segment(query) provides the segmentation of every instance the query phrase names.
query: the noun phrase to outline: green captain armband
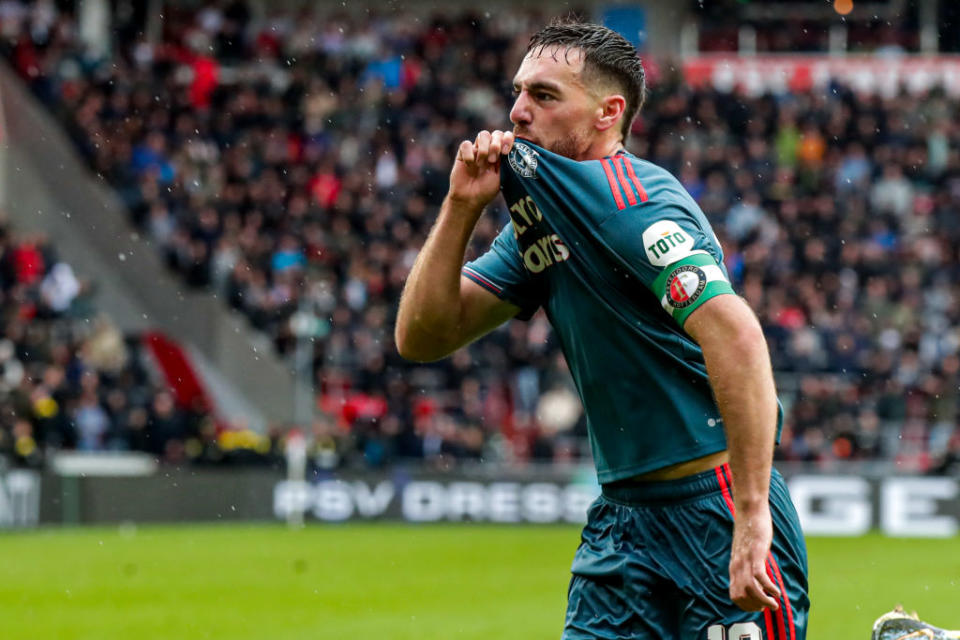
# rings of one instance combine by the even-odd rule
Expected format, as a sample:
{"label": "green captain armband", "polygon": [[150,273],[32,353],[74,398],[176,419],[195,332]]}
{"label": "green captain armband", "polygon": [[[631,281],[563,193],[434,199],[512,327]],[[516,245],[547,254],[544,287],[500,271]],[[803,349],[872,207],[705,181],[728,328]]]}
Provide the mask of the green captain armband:
{"label": "green captain armband", "polygon": [[688,316],[704,302],[718,295],[735,293],[733,288],[713,257],[705,251],[697,251],[669,265],[657,278],[653,284],[652,290],[660,299],[662,306],[675,320],[682,327]]}

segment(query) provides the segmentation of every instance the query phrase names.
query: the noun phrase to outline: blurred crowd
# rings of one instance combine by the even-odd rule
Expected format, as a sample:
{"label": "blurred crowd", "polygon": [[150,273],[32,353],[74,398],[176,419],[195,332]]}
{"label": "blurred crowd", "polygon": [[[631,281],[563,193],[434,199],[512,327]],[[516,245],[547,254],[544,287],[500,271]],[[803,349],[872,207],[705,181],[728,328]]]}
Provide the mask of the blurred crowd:
{"label": "blurred crowd", "polygon": [[958,450],[960,288],[956,277],[960,274],[960,154],[956,121],[957,104],[939,95],[880,97],[854,94],[839,86],[819,95],[785,95],[749,99],[735,95],[697,94],[661,87],[661,97],[648,113],[648,135],[638,137],[638,152],[675,172],[717,229],[735,286],[759,314],[771,348],[774,368],[795,386],[781,456],[799,459],[893,457],[914,468],[932,467]]}
{"label": "blurred crowd", "polygon": [[278,435],[255,442],[241,430],[222,429],[209,412],[179,405],[137,336],[126,336],[90,305],[90,285],[77,277],[69,263],[60,260],[44,234],[15,234],[0,220],[0,455],[17,466],[40,467],[48,451],[69,450],[91,451],[134,450],[147,452],[172,463],[191,461],[212,463],[238,460],[268,462],[279,453]]}
{"label": "blurred crowd", "polygon": [[[151,44],[135,33],[121,36],[114,57],[93,58],[81,44],[70,16],[24,12],[16,19],[0,17],[3,53],[40,99],[60,117],[92,168],[119,191],[132,217],[188,285],[211,290],[272,338],[280,354],[291,354],[300,339],[313,348],[319,417],[310,434],[318,467],[359,464],[375,467],[410,457],[445,467],[461,459],[563,461],[587,457],[584,419],[561,354],[542,313],[527,323],[512,322],[438,364],[417,365],[401,361],[392,342],[393,318],[402,284],[446,191],[449,168],[456,143],[481,129],[507,126],[512,76],[530,33],[548,19],[536,13],[442,16],[315,15],[309,10],[255,17],[241,1],[166,14],[161,44]],[[779,457],[814,462],[885,459],[915,470],[946,469],[960,458],[960,215],[960,105],[936,93],[885,99],[834,87],[827,93],[753,97],[687,88],[666,61],[648,67],[655,82],[628,147],[673,172],[700,204],[719,235],[735,287],[758,313],[768,337],[787,415]],[[480,221],[467,257],[482,252],[508,218],[500,201]],[[298,309],[316,317],[305,336],[290,319]]]}

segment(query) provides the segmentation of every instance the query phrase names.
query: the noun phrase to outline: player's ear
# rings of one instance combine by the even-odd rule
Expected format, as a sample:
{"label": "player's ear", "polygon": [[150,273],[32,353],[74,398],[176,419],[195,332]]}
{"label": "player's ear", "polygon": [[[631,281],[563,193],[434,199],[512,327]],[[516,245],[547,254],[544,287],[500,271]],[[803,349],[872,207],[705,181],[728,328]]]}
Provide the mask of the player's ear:
{"label": "player's ear", "polygon": [[624,114],[626,103],[625,99],[622,95],[616,94],[611,94],[602,98],[598,107],[598,115],[596,123],[596,128],[602,132],[616,125]]}

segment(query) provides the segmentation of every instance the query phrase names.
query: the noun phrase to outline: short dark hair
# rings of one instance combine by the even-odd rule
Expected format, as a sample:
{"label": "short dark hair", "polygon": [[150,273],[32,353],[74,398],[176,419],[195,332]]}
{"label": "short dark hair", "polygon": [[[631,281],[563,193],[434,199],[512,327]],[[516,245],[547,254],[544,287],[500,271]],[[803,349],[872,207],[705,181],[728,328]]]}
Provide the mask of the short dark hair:
{"label": "short dark hair", "polygon": [[553,46],[562,47],[567,54],[570,50],[579,49],[583,55],[583,73],[588,79],[595,78],[614,85],[622,91],[626,102],[621,131],[626,142],[633,122],[645,99],[645,72],[635,47],[620,34],[604,26],[580,21],[574,18],[559,18],[542,28],[531,37],[526,51],[527,55],[536,49]]}

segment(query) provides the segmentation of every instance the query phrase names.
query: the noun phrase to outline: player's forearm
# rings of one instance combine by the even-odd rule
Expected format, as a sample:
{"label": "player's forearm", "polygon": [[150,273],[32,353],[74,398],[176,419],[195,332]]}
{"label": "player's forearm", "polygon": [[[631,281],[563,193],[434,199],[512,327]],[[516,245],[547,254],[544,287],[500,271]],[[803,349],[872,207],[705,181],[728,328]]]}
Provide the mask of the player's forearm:
{"label": "player's forearm", "polygon": [[710,344],[702,345],[708,372],[725,428],[734,487],[734,499],[737,512],[745,515],[766,511],[777,419],[777,407],[775,387],[766,343],[758,324],[751,317],[752,323],[723,332]]}
{"label": "player's forearm", "polygon": [[448,354],[458,344],[461,319],[460,274],[466,247],[480,213],[455,204],[448,198],[443,203],[438,218],[418,256],[405,284],[398,310],[395,334],[396,344],[401,355],[408,359],[426,361],[440,358]]}

